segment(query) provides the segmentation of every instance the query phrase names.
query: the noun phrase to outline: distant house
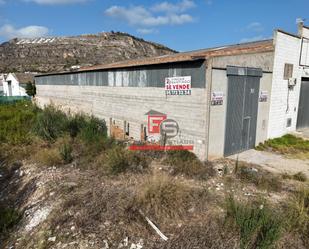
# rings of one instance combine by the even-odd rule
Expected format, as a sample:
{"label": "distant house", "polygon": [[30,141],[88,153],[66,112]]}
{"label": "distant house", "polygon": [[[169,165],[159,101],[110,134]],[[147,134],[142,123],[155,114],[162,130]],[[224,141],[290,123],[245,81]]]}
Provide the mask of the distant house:
{"label": "distant house", "polygon": [[33,83],[34,81],[34,75],[29,73],[10,73],[5,76],[5,78],[3,82],[3,90],[4,96],[27,96],[26,89],[26,84],[30,82]]}
{"label": "distant house", "polygon": [[5,78],[4,74],[0,74],[0,96],[3,96],[4,95],[3,88],[3,83]]}

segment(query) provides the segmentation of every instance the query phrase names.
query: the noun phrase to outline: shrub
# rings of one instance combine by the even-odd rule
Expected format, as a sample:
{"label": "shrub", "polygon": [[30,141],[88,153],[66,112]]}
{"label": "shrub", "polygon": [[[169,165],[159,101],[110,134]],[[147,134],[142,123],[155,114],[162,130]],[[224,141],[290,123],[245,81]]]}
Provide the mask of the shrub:
{"label": "shrub", "polygon": [[61,165],[63,162],[60,154],[58,149],[54,148],[45,148],[47,149],[42,149],[39,151],[37,153],[34,157],[34,160],[40,164],[44,166],[52,166]]}
{"label": "shrub", "polygon": [[127,154],[127,159],[129,163],[129,169],[132,171],[136,172],[140,172],[144,169],[146,169],[149,165],[150,161],[148,157],[144,154],[139,152],[132,151],[128,151]]}
{"label": "shrub", "polygon": [[61,157],[64,163],[71,163],[73,159],[72,153],[73,149],[71,145],[65,142],[66,143],[64,143],[60,146],[59,151]]}
{"label": "shrub", "polygon": [[79,128],[80,130],[80,136],[82,140],[88,144],[91,143],[95,143],[102,142],[107,136],[107,128],[106,124],[104,120],[101,120],[93,116],[92,116],[84,120],[80,118],[81,124]]}
{"label": "shrub", "polygon": [[103,164],[104,166],[105,171],[110,174],[117,174],[128,171],[128,170],[138,172],[148,167],[149,162],[147,158],[140,153],[136,152],[128,151],[124,148],[120,146],[116,146],[113,148],[108,150],[101,160],[103,160],[98,164]]}
{"label": "shrub", "polygon": [[34,83],[30,82],[29,81],[26,85],[26,92],[28,96],[30,96],[34,97],[36,94],[36,87]]}
{"label": "shrub", "polygon": [[37,112],[37,108],[29,101],[20,101],[13,104],[0,105],[0,143],[9,143],[15,145],[26,144],[30,142],[32,138],[31,131],[32,124],[36,117]]}
{"label": "shrub", "polygon": [[299,172],[293,175],[291,175],[287,173],[282,174],[282,178],[284,179],[288,179],[293,180],[304,182],[307,181],[307,177],[303,172]]}
{"label": "shrub", "polygon": [[148,213],[157,217],[169,217],[174,218],[179,216],[185,212],[190,206],[194,197],[192,189],[176,180],[172,178],[165,175],[157,175],[148,179],[143,183],[141,185],[138,191],[136,203],[138,207],[142,207]]}
{"label": "shrub", "polygon": [[233,197],[228,197],[226,204],[226,223],[238,229],[240,234],[240,248],[259,248],[264,249],[273,248],[276,242],[280,239],[283,229],[283,223],[280,216],[276,213],[273,212],[267,207],[255,205],[251,203],[242,203],[235,201]]}
{"label": "shrub", "polygon": [[257,169],[247,167],[242,165],[243,166],[238,166],[237,173],[236,171],[236,176],[244,182],[247,183],[251,183],[255,185],[257,187],[261,189],[265,189],[271,191],[280,191],[282,187],[282,183],[280,179],[280,177],[278,177],[269,172],[264,172],[261,170],[255,170]]}
{"label": "shrub", "polygon": [[81,129],[87,125],[87,116],[86,116],[82,114],[77,114],[70,117],[69,117],[67,125],[67,130],[71,137],[74,138],[80,133]]}
{"label": "shrub", "polygon": [[7,231],[19,221],[20,217],[20,216],[19,212],[14,209],[10,208],[8,208],[0,207],[0,236],[7,232]]}
{"label": "shrub", "polygon": [[49,141],[53,141],[57,138],[64,134],[65,131],[67,126],[68,118],[65,113],[57,109],[53,106],[52,107],[51,105],[47,107],[40,113],[37,116],[36,122],[34,126],[34,132],[39,136],[44,139]]}
{"label": "shrub", "polygon": [[286,212],[289,219],[289,224],[292,230],[296,230],[302,234],[306,237],[309,233],[309,189],[307,188],[303,188],[298,191],[292,196],[288,202],[287,210]]}
{"label": "shrub", "polygon": [[297,180],[298,181],[304,182],[307,181],[307,177],[303,172],[299,172],[293,175],[293,179]]}
{"label": "shrub", "polygon": [[189,177],[200,179],[206,179],[210,176],[213,176],[215,173],[215,171],[210,163],[205,164],[200,161],[196,156],[195,154],[186,150],[181,150],[183,151],[171,151],[167,152],[167,156],[165,160],[164,161],[165,164],[172,166],[174,175],[175,174],[181,174],[185,175]]}
{"label": "shrub", "polygon": [[106,154],[106,161],[105,163],[107,172],[111,174],[117,174],[121,173],[125,171],[129,168],[129,163],[127,159],[127,153],[123,148],[119,147],[115,147],[115,148],[108,150]]}

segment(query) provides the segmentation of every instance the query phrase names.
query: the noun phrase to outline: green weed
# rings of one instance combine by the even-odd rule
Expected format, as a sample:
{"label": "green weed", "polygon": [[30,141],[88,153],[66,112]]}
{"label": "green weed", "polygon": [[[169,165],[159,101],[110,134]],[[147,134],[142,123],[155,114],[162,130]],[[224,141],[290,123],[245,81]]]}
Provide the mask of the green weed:
{"label": "green weed", "polygon": [[0,207],[0,236],[3,235],[20,220],[20,216],[19,212],[14,209],[10,208],[8,208]]}
{"label": "green weed", "polygon": [[36,117],[38,109],[29,101],[21,101],[11,104],[0,105],[0,143],[9,143],[15,145],[26,144],[30,142],[32,138],[31,129],[33,123]]}
{"label": "green weed", "polygon": [[240,236],[240,248],[252,248],[266,249],[273,248],[276,242],[280,239],[283,229],[283,224],[279,215],[271,210],[267,207],[255,205],[251,203],[243,203],[235,201],[234,197],[228,197],[226,204],[226,224],[230,224],[233,230],[234,225],[239,230]]}
{"label": "green weed", "polygon": [[67,118],[66,114],[59,110],[55,107],[51,105],[49,106],[48,106],[41,112],[37,115],[36,122],[34,125],[33,130],[35,134],[44,139],[50,141],[54,141],[59,137],[65,133],[68,121],[68,116]]}

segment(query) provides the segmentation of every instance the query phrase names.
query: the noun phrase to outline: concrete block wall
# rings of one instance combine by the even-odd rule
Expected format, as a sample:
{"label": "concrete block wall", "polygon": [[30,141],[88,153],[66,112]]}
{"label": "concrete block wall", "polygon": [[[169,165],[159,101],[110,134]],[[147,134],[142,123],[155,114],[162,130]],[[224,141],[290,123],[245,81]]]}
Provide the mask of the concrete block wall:
{"label": "concrete block wall", "polygon": [[82,112],[94,115],[104,119],[110,130],[110,117],[117,121],[119,125],[123,125],[123,121],[130,122],[130,137],[140,141],[141,133],[141,124],[147,126],[147,117],[145,113],[152,109],[167,114],[167,117],[177,121],[180,129],[178,136],[174,140],[184,139],[193,141],[194,151],[202,161],[206,159],[205,123],[206,121],[206,90],[203,88],[193,88],[191,96],[166,96],[164,88],[142,87],[118,87],[96,86],[49,85],[37,85],[37,103],[42,107],[51,103],[67,111],[76,112]]}
{"label": "concrete block wall", "polygon": [[[269,121],[268,138],[272,138],[279,137],[289,132],[296,130],[297,114],[301,81],[302,69],[299,65],[300,45],[301,43],[299,38],[291,35],[286,34],[280,31],[276,31],[274,36],[275,48],[273,72],[272,88],[271,103],[269,117]],[[289,90],[288,85],[288,80],[284,80],[284,69],[285,63],[293,64],[293,78],[297,78],[297,83],[295,87]],[[287,119],[292,118],[292,123],[291,127],[287,127]]]}

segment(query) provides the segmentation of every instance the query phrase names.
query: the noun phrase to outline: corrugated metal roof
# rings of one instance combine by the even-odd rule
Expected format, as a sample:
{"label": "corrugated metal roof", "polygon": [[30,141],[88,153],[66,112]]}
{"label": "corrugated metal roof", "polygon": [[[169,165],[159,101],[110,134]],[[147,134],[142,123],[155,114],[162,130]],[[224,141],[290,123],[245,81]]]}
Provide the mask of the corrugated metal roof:
{"label": "corrugated metal roof", "polygon": [[35,74],[27,73],[13,73],[14,77],[20,82],[18,83],[25,84],[30,82],[32,83],[34,82],[34,78]]}
{"label": "corrugated metal roof", "polygon": [[[63,74],[75,72],[79,72],[100,70],[122,68],[141,66],[152,65],[166,63],[180,62],[185,61],[191,61],[199,59],[206,59],[210,57],[226,56],[231,55],[243,54],[264,52],[273,51],[274,47],[273,41],[271,38],[270,40],[266,40],[225,46],[205,49],[198,50],[187,52],[183,52],[169,55],[165,55],[156,57],[145,58],[141,59],[129,60],[108,64],[98,65],[87,67],[81,68],[77,70],[69,72],[51,73],[45,74],[43,75]],[[42,74],[37,76],[43,76]]]}

